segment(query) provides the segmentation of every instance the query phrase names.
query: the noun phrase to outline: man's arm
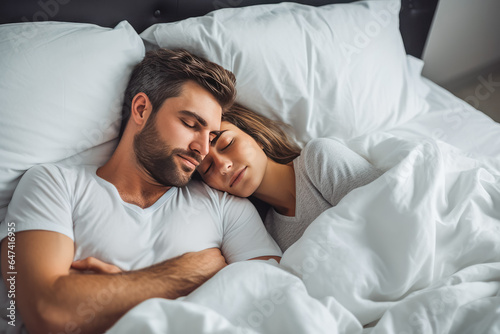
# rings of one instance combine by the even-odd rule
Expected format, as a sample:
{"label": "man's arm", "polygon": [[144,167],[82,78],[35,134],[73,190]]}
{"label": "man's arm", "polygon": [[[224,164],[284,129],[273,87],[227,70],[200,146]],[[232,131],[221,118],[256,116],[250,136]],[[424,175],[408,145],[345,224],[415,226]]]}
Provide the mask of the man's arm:
{"label": "man's arm", "polygon": [[254,205],[248,199],[233,196],[226,193],[223,198],[223,238],[221,248],[222,252],[228,263],[231,263],[246,260],[267,260],[272,258],[279,262],[281,258],[282,253],[279,247],[266,230],[264,225]]}
{"label": "man's arm", "polygon": [[[74,255],[74,243],[70,238],[62,234],[48,231],[35,230],[16,233],[15,238],[16,305],[23,317],[29,333],[66,332],[81,329],[81,333],[94,333],[103,332],[114,324],[120,317],[134,306],[147,299],[157,297],[173,299],[188,294],[211,277],[226,265],[224,258],[218,249],[210,249],[194,253],[188,253],[145,269],[123,273],[111,274],[70,275],[70,269]],[[8,257],[7,242],[2,242],[1,247],[2,274],[5,282],[9,278]]]}
{"label": "man's arm", "polygon": [[[84,273],[82,274],[88,273],[113,274],[122,272],[121,269],[113,265],[104,262],[96,258],[92,257],[87,258],[82,260],[74,261],[72,264],[72,271],[79,274]],[[274,256],[262,256],[249,259],[250,260],[262,260],[266,261],[270,259],[273,259],[279,263],[282,257]]]}

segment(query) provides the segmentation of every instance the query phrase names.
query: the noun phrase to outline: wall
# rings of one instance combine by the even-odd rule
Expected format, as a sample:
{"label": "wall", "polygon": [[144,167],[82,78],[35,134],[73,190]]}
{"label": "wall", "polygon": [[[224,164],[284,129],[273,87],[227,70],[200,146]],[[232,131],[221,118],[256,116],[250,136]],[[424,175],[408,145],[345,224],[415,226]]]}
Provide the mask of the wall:
{"label": "wall", "polygon": [[462,81],[467,77],[475,77],[486,68],[500,62],[500,0],[440,0],[424,52],[423,57],[425,64],[423,71],[424,76],[445,87],[450,87],[458,81]]}

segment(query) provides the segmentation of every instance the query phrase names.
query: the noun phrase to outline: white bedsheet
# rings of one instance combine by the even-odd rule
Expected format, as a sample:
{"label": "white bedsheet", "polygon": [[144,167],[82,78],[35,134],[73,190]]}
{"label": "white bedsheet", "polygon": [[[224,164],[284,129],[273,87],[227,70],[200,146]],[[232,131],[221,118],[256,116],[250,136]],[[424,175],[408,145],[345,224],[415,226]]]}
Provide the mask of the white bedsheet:
{"label": "white bedsheet", "polygon": [[500,157],[500,124],[494,121],[484,113],[480,112],[464,101],[456,97],[448,91],[429,80],[423,78],[423,83],[429,87],[430,91],[426,98],[429,105],[429,112],[425,113],[402,125],[398,126],[387,132],[408,139],[418,139],[422,137],[428,137],[446,142],[458,148],[475,156],[493,156]]}
{"label": "white bedsheet", "polygon": [[272,261],[249,261],[230,265],[186,298],[175,300],[152,299],[138,305],[119,320],[109,333],[381,333],[495,333],[500,331],[500,159],[464,152],[440,140],[417,138],[402,139],[389,132],[368,135],[356,140],[356,147],[363,149],[370,160],[387,172],[377,180],[348,194],[337,206],[326,211],[313,222],[302,237],[285,252],[280,265],[271,265]]}

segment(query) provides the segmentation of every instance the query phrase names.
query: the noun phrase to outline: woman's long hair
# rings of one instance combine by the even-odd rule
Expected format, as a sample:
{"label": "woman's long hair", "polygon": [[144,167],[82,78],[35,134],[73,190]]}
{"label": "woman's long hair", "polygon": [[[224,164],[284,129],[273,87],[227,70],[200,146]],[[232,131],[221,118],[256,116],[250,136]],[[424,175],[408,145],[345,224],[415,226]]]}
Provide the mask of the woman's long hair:
{"label": "woman's long hair", "polygon": [[226,121],[234,125],[252,137],[256,142],[262,146],[266,156],[270,158],[274,161],[281,164],[288,164],[300,155],[301,150],[296,144],[292,142],[282,128],[285,124],[281,122],[275,121],[254,112],[235,102],[222,116],[222,121]]}

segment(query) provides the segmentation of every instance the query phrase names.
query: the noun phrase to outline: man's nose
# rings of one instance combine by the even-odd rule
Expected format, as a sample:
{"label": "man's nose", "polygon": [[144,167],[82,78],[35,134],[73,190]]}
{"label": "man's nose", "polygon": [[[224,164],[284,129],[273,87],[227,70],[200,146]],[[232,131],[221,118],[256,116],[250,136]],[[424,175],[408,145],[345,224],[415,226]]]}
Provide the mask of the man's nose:
{"label": "man's nose", "polygon": [[192,143],[190,147],[192,150],[197,152],[201,157],[203,160],[209,151],[210,140],[209,135],[201,135],[201,134],[195,138]]}

